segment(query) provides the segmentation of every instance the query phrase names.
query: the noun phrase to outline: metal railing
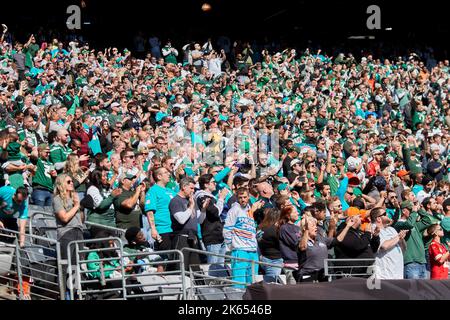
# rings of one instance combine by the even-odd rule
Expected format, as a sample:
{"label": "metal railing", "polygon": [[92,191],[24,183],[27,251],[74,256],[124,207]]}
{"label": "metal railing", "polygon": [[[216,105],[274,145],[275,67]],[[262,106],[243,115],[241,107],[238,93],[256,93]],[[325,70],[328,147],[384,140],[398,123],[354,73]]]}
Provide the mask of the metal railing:
{"label": "metal railing", "polygon": [[[69,300],[77,299],[82,300],[93,298],[98,299],[118,299],[122,300],[135,299],[163,299],[167,298],[186,299],[186,283],[188,278],[185,276],[183,255],[181,251],[177,250],[129,253],[125,252],[121,238],[111,238],[74,241],[68,245],[68,278]],[[97,248],[89,249],[85,246],[104,241],[112,241],[110,248]],[[114,252],[114,257],[93,259],[94,254],[102,252]],[[75,264],[70,263],[73,259],[71,251],[75,251]],[[172,257],[166,260],[161,259],[160,255]]]}
{"label": "metal railing", "polygon": [[123,241],[125,238],[125,234],[126,230],[115,227],[108,226],[92,222],[88,221],[83,222],[85,223],[89,230],[89,227],[93,227],[109,231],[113,234],[112,235],[119,238]]}
{"label": "metal railing", "polygon": [[[189,267],[189,274],[191,281],[191,285],[189,289],[189,298],[195,300],[199,299],[216,300],[235,299],[242,298],[245,288],[253,283],[261,281],[263,276],[258,275],[257,268],[264,266],[279,268],[283,271],[285,271],[284,265],[263,262],[254,260],[234,257],[229,255],[213,253],[206,251],[189,248],[182,248],[183,254],[188,253],[195,253],[202,255],[223,259],[223,263],[197,264],[191,264]],[[251,272],[251,282],[236,280],[236,271],[247,269],[249,267],[235,268],[230,267],[233,261],[245,262],[250,264]],[[278,277],[282,278],[283,274]]]}
{"label": "metal railing", "polygon": [[[56,232],[56,219],[51,207],[45,207],[30,205],[31,209],[29,209],[28,230],[29,234],[34,234],[39,228],[39,232]],[[113,236],[117,237],[125,241],[125,234],[126,230],[115,227],[108,226],[88,221],[85,221],[84,224],[88,227],[94,227],[100,229],[106,230],[111,232]]]}
{"label": "metal railing", "polygon": [[373,274],[375,259],[324,259],[324,275],[332,278],[341,277],[367,277]]}
{"label": "metal railing", "polygon": [[54,300],[64,298],[64,292],[61,288],[61,277],[62,267],[60,263],[60,246],[57,241],[34,235],[26,234],[24,247],[20,247],[18,242],[19,232],[13,230],[1,229],[0,234],[3,242],[0,245],[0,250],[2,263],[0,263],[0,278],[7,283],[4,285],[9,291],[14,293],[18,299],[33,299]]}
{"label": "metal railing", "polygon": [[57,230],[56,219],[53,213],[48,210],[50,209],[45,209],[46,207],[38,207],[43,208],[42,210],[37,210],[35,205],[33,210],[29,211],[28,228],[28,233],[31,235],[38,233],[40,233],[40,236],[45,235],[49,238],[56,240],[56,234]]}

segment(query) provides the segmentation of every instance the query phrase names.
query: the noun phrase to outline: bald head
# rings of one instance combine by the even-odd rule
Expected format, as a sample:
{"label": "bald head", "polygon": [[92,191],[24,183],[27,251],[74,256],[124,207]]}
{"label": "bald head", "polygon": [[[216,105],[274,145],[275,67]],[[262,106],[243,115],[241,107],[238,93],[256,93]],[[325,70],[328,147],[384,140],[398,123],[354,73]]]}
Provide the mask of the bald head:
{"label": "bald head", "polygon": [[65,129],[60,129],[57,133],[57,137],[58,141],[62,143],[63,144],[67,144],[69,136],[69,134],[67,130]]}

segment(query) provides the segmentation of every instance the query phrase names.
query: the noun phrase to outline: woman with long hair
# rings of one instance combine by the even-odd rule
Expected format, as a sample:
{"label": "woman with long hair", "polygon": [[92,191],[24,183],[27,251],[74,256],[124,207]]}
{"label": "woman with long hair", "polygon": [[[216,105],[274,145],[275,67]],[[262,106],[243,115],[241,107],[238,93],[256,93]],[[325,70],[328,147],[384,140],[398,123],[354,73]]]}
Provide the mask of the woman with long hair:
{"label": "woman with long hair", "polygon": [[[76,139],[80,141],[80,148],[77,154],[80,156],[85,155],[89,155],[90,150],[89,143],[93,137],[93,131],[92,126],[93,120],[90,115],[84,113],[82,117],[82,121],[75,121],[71,123],[70,136],[72,140]],[[88,161],[83,161],[82,164],[84,166],[88,166]]]}
{"label": "woman with long hair", "polygon": [[87,189],[86,187],[87,179],[89,175],[89,171],[84,172],[80,167],[79,158],[76,154],[70,154],[67,158],[64,170],[64,173],[68,175],[72,178],[74,185],[75,190],[78,194],[80,201],[84,198],[85,193]]}
{"label": "woman with long hair", "polygon": [[430,263],[431,279],[434,280],[448,279],[448,261],[450,253],[446,248],[441,242],[441,238],[445,235],[442,228],[439,224],[434,224],[427,229],[425,235],[432,237],[432,241],[429,247],[429,255]]}
{"label": "woman with long hair", "polygon": [[315,218],[310,215],[304,215],[302,218],[301,225],[302,235],[299,242],[298,249],[298,263],[299,267],[298,276],[298,282],[324,282],[328,280],[324,272],[324,262],[328,257],[328,249],[334,247],[338,242],[342,242],[348,231],[353,225],[355,222],[354,217],[347,218],[346,225],[337,238],[325,237],[318,232],[317,221]]}
{"label": "woman with long hair", "polygon": [[294,272],[298,269],[298,263],[297,248],[300,237],[300,227],[296,223],[299,217],[297,209],[292,205],[288,206],[284,206],[281,211],[280,217],[277,224],[278,229],[280,250],[284,265],[289,270],[285,272],[288,283],[292,284],[296,283]]}
{"label": "woman with long hair", "polygon": [[[82,212],[80,209],[80,201],[78,195],[75,191],[72,178],[66,174],[61,174],[56,179],[54,187],[53,210],[56,217],[57,229],[57,239],[60,243],[61,249],[61,259],[67,259],[68,253],[68,244],[72,241],[83,240],[83,225],[84,217]],[[70,247],[72,263],[75,263],[75,246]]]}
{"label": "woman with long hair", "polygon": [[262,265],[263,270],[265,271],[264,282],[276,282],[278,277],[281,273],[281,269],[283,265],[283,259],[280,250],[279,237],[278,233],[279,229],[277,225],[280,215],[280,211],[275,208],[265,209],[264,218],[260,225],[259,225],[257,234],[258,246],[261,256],[261,261],[263,262],[280,265],[280,267],[266,266]]}
{"label": "woman with long hair", "polygon": [[109,120],[101,120],[100,125],[98,133],[98,137],[103,154],[104,153],[106,153],[112,150],[112,135],[116,132],[116,136],[121,134],[119,132],[110,130],[110,125],[108,121]]}
{"label": "woman with long hair", "polygon": [[[116,228],[115,213],[113,202],[114,198],[121,194],[121,188],[114,189],[111,193],[110,185],[108,182],[106,170],[94,170],[90,176],[90,184],[85,197],[82,202],[84,208],[88,209],[87,217],[87,221]],[[90,228],[93,238],[97,232],[96,228]]]}

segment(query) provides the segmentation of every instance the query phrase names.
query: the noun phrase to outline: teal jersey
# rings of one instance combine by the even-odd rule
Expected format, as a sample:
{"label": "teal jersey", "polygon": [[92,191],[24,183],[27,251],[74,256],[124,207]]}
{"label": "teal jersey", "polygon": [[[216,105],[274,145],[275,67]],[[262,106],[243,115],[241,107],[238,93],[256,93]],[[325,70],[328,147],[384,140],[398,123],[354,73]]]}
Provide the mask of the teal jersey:
{"label": "teal jersey", "polygon": [[145,198],[145,202],[144,211],[146,212],[153,211],[154,213],[155,224],[157,232],[160,234],[168,233],[173,231],[171,227],[171,220],[169,208],[169,204],[171,200],[175,197],[176,193],[170,189],[162,187],[156,184],[151,187],[147,193]]}
{"label": "teal jersey", "polygon": [[13,201],[13,197],[16,191],[16,189],[10,186],[4,186],[0,188],[0,218],[7,219],[7,218],[22,219],[28,219],[28,201],[24,201],[20,206]]}

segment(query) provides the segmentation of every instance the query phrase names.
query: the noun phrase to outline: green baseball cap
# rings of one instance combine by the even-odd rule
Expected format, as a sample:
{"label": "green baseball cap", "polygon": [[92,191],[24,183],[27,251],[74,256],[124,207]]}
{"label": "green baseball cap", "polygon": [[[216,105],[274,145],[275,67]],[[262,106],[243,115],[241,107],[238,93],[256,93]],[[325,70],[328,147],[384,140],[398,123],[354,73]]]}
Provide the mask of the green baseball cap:
{"label": "green baseball cap", "polygon": [[410,210],[412,210],[413,206],[413,203],[411,201],[405,200],[407,201],[403,201],[401,204],[401,209],[408,208]]}

